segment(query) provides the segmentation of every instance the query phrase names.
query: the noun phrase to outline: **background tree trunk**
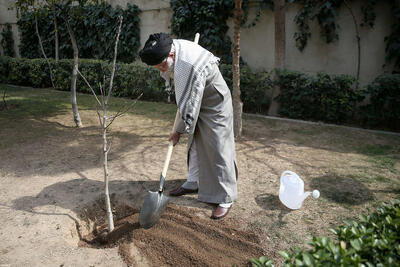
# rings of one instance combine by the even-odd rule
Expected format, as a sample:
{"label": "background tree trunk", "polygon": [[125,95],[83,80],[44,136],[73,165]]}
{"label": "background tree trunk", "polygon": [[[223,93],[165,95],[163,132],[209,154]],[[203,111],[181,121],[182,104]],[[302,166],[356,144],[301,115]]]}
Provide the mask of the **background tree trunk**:
{"label": "background tree trunk", "polygon": [[70,86],[71,94],[71,100],[73,113],[74,121],[77,127],[81,127],[83,126],[81,120],[78,109],[76,97],[76,88],[77,74],[78,68],[79,52],[75,37],[67,18],[64,18],[70,36],[71,42],[73,49],[73,63],[74,61],[71,82],[71,88]]}
{"label": "background tree trunk", "polygon": [[[274,76],[274,80],[278,80],[277,70],[285,67],[285,0],[274,0],[274,9],[275,31],[275,60],[274,65],[275,71]],[[279,86],[275,85],[272,94],[271,99],[271,103],[268,111],[268,115],[273,116],[278,116],[279,107],[279,103],[274,99],[280,94],[280,90]]]}
{"label": "background tree trunk", "polygon": [[53,4],[52,8],[54,17],[54,28],[55,46],[55,59],[56,63],[58,63],[59,57],[59,47],[58,30],[58,26],[57,22],[56,13],[55,5]]}
{"label": "background tree trunk", "polygon": [[242,116],[243,104],[240,98],[240,93],[241,95],[240,88],[240,29],[242,14],[242,0],[235,0],[235,14],[234,33],[233,56],[232,68],[233,78],[233,100],[234,122],[234,133],[235,137],[240,137],[242,133]]}
{"label": "background tree trunk", "polygon": [[357,63],[357,69],[356,73],[357,81],[357,88],[359,84],[360,70],[360,60],[361,52],[360,41],[360,37],[359,33],[358,24],[355,16],[350,6],[347,2],[348,1],[344,1],[345,6],[346,6],[350,13],[353,19],[353,23],[354,21],[356,35],[358,52]]}

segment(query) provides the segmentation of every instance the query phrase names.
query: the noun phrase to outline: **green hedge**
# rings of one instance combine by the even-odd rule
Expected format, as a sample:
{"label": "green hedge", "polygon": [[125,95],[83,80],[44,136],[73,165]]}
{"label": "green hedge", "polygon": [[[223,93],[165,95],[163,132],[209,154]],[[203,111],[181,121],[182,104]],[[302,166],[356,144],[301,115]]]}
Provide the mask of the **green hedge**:
{"label": "green hedge", "polygon": [[367,87],[366,94],[370,96],[370,104],[366,105],[361,108],[363,112],[363,123],[367,126],[386,128],[398,131],[400,130],[400,74],[383,74],[379,76]]}
{"label": "green hedge", "polygon": [[327,74],[319,73],[315,76],[297,72],[285,70],[278,71],[279,81],[276,83],[281,87],[281,92],[277,99],[280,104],[279,114],[292,118],[340,123],[348,121],[352,116],[356,109],[356,104],[364,99],[363,90],[355,90],[356,80],[353,76],[345,75],[334,75],[330,76]]}
{"label": "green hedge", "polygon": [[[125,64],[117,62],[113,90],[113,94],[116,96],[136,98],[142,92],[144,93],[141,99],[152,101],[165,101],[167,98],[167,94],[164,90],[164,81],[160,76],[157,70],[139,63]],[[48,65],[44,59],[18,59],[6,57],[0,57],[0,66],[1,82],[27,86],[40,87],[51,87],[51,82],[49,76]],[[247,67],[241,68],[241,83],[242,99],[245,104],[244,111],[255,113],[267,113],[269,104],[269,99],[266,93],[272,84],[269,73],[264,72],[258,73],[254,73]],[[108,61],[85,59],[80,59],[79,64],[79,69],[93,87],[106,76],[106,81],[110,77],[111,65]],[[51,64],[55,78],[55,87],[59,90],[70,90],[70,78],[72,70],[72,60],[60,60],[57,65],[51,58]],[[232,88],[232,74],[231,65],[221,65],[220,69],[230,88]],[[90,89],[86,85],[82,79],[78,76],[77,85],[77,92],[90,93]]]}
{"label": "green hedge", "polygon": [[[152,101],[162,101],[167,99],[164,89],[164,82],[156,69],[144,66],[139,63],[126,64],[122,63],[117,63],[115,77],[113,85],[113,95],[127,97],[136,98],[139,94],[143,92],[142,99]],[[17,85],[30,86],[40,88],[47,87],[51,87],[48,65],[44,59],[24,59],[18,58],[0,57],[0,81],[4,83],[9,83]],[[79,64],[79,68],[81,72],[93,87],[98,89],[98,83],[103,82],[103,78],[106,77],[106,86],[108,83],[112,66],[110,62],[106,61],[87,59],[80,59]],[[54,60],[50,59],[50,63],[52,67],[54,76],[56,89],[60,90],[69,91],[71,78],[73,60],[67,59],[60,60],[56,65]],[[77,84],[77,91],[83,93],[92,93],[82,78],[78,75]]]}
{"label": "green hedge", "polygon": [[[360,215],[360,222],[345,222],[345,226],[340,226],[335,230],[331,230],[339,240],[335,241],[326,237],[314,237],[310,243],[311,249],[306,250],[297,248],[292,252],[281,251],[280,253],[284,259],[284,266],[400,266],[400,200],[396,200],[388,204],[384,203],[374,212],[369,215]],[[253,266],[259,267],[264,266],[273,266],[273,262],[265,257],[252,260]]]}
{"label": "green hedge", "polygon": [[[374,128],[382,128],[400,131],[400,74],[385,74],[380,76],[372,83],[365,88],[357,89],[354,77],[346,75],[331,75],[320,73],[315,76],[292,71],[282,70],[278,71],[279,79],[276,83],[281,89],[281,93],[277,98],[280,103],[280,114],[287,117],[338,123],[350,122]],[[115,96],[136,98],[140,93],[144,93],[142,99],[152,101],[167,101],[167,95],[164,89],[164,82],[157,70],[139,63],[126,64],[122,63],[117,63],[113,92]],[[44,59],[27,59],[4,57],[0,57],[0,82],[35,87],[51,87],[48,66]],[[274,83],[269,72],[254,72],[247,66],[241,66],[241,98],[244,104],[244,111],[250,113],[268,114],[271,93]],[[93,87],[97,87],[99,81],[106,77],[106,85],[111,69],[111,62],[91,59],[80,59],[79,68]],[[72,67],[72,60],[65,59],[56,64],[54,60],[50,60],[55,78],[55,85],[57,90],[69,90]],[[232,88],[232,69],[231,65],[220,64],[220,69],[229,87]],[[78,76],[77,91],[84,93],[91,93],[82,79]],[[368,94],[371,104],[361,106],[362,102]]]}

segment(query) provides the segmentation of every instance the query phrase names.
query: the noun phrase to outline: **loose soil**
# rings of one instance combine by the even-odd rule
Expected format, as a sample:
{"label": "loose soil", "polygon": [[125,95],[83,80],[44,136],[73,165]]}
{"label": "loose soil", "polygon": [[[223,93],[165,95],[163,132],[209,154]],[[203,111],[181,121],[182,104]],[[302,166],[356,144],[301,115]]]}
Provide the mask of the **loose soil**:
{"label": "loose soil", "polygon": [[197,216],[189,209],[171,204],[167,207],[160,220],[155,226],[147,230],[141,228],[138,221],[139,211],[122,204],[114,204],[115,208],[114,214],[116,218],[114,231],[108,234],[107,224],[103,224],[104,212],[100,208],[105,201],[98,201],[101,205],[96,205],[87,213],[87,219],[96,223],[103,223],[80,241],[79,245],[84,247],[103,248],[118,247],[118,251],[125,263],[130,266],[141,266],[145,265],[158,266],[168,265],[173,266],[230,266],[234,265],[243,266],[249,264],[249,255],[256,257],[265,253],[260,245],[260,240],[256,234],[240,230],[234,225],[225,221],[218,222],[208,219],[203,219]]}
{"label": "loose soil", "polygon": [[[317,125],[309,125],[245,117],[243,137],[236,144],[239,171],[238,198],[227,217],[220,221],[209,219],[214,206],[197,201],[197,194],[172,198],[159,223],[149,230],[140,229],[137,221],[138,213],[147,192],[156,190],[168,143],[167,139],[175,115],[130,114],[117,119],[111,127],[112,148],[109,155],[110,189],[116,223],[116,231],[105,240],[105,206],[102,201],[103,175],[101,152],[102,142],[95,110],[80,109],[84,128],[75,129],[69,107],[64,111],[56,112],[50,116],[10,120],[4,111],[0,112],[0,185],[0,266],[216,266],[247,265],[251,258],[263,255],[273,259],[279,265],[283,262],[277,251],[306,245],[313,235],[331,236],[329,229],[337,227],[345,219],[355,219],[369,208],[398,197],[400,185],[400,137]],[[301,209],[292,211],[283,206],[278,199],[280,173],[286,170],[293,170],[304,180],[306,192],[318,188],[322,196],[317,200],[310,198],[305,200]],[[167,192],[184,183],[186,175],[186,137],[174,149],[165,186]]]}

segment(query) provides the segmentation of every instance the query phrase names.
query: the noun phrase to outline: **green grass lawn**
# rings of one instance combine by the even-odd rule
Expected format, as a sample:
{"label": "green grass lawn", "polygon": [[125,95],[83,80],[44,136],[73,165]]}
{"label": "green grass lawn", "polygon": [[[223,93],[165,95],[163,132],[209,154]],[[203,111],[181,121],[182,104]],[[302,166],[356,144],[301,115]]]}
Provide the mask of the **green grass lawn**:
{"label": "green grass lawn", "polygon": [[[27,87],[21,87],[5,85],[0,85],[0,92],[2,99],[0,106],[3,110],[0,114],[0,118],[5,118],[18,120],[19,119],[31,117],[47,117],[59,114],[64,114],[71,111],[71,107],[70,92],[66,91],[60,91],[48,89],[43,89]],[[162,118],[175,116],[176,106],[163,103],[150,102],[142,101],[138,101],[135,106],[131,111],[132,114],[143,115]],[[93,95],[85,94],[77,94],[77,99],[79,110],[95,110],[98,105]],[[111,97],[108,108],[110,112],[115,112],[132,104],[134,100],[130,99]],[[5,100],[8,110],[3,108],[5,107],[3,99],[4,92],[5,90]]]}

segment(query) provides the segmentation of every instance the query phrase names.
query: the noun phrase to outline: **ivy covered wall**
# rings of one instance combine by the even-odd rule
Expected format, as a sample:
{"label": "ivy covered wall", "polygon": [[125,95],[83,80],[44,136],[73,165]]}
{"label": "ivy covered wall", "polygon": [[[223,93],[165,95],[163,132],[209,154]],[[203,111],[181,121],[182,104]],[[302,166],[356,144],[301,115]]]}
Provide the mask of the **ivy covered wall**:
{"label": "ivy covered wall", "polygon": [[[333,74],[345,74],[356,75],[357,63],[357,40],[352,16],[344,6],[339,9],[336,19],[338,30],[339,39],[328,44],[320,37],[320,30],[316,20],[310,22],[311,36],[302,52],[298,49],[294,35],[298,30],[295,19],[302,5],[294,3],[289,5],[286,14],[286,68],[307,73],[316,73],[322,71]],[[375,8],[376,18],[373,28],[360,27],[361,60],[360,77],[361,85],[365,85],[385,71],[393,71],[393,64],[385,64],[385,53],[386,45],[383,39],[390,34],[391,26],[394,21],[388,0],[378,2]],[[244,61],[255,70],[259,69],[272,70],[274,63],[274,20],[273,13],[270,8],[266,8],[261,11],[259,19],[254,27],[242,28],[241,37],[241,55]],[[140,47],[142,46],[150,33],[159,32],[174,32],[172,25],[174,11],[171,7],[171,1],[157,0],[107,0],[114,7],[119,5],[125,8],[128,3],[135,4],[142,10],[140,14]],[[359,23],[362,23],[361,4],[366,1],[358,0],[349,1]],[[258,11],[258,1],[249,1],[248,21],[252,21]],[[233,32],[233,23],[229,18],[227,22],[228,27],[227,36],[232,38]],[[1,21],[5,12],[11,12],[2,8],[0,12]],[[210,44],[201,39],[199,43],[205,46]],[[10,0],[0,0],[0,4],[4,2],[14,2]],[[189,38],[193,33],[181,37]],[[179,5],[179,1],[172,1]]]}

